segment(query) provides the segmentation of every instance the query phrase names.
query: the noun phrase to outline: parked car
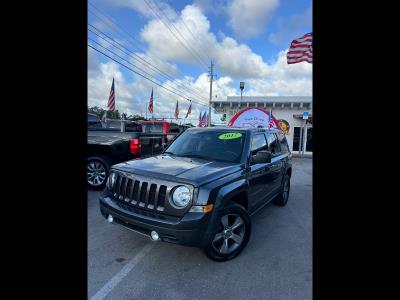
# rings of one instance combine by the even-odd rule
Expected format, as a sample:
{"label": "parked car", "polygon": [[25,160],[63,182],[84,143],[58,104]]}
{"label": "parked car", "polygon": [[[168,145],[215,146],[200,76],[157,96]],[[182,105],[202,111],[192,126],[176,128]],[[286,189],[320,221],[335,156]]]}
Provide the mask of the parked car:
{"label": "parked car", "polygon": [[87,184],[90,189],[99,190],[104,189],[111,165],[125,161],[141,157],[145,157],[160,154],[167,144],[167,135],[160,133],[149,134],[142,132],[142,127],[139,123],[131,121],[109,120],[106,124],[102,124],[97,116],[97,121],[92,115],[88,115],[88,137]]}
{"label": "parked car", "polygon": [[139,121],[140,123],[143,127],[143,132],[150,133],[162,133],[167,134],[168,143],[169,142],[170,142],[181,132],[185,130],[185,128],[175,123],[165,121],[155,120],[150,120],[148,121]]}
{"label": "parked car", "polygon": [[181,133],[166,149],[162,154],[149,158],[121,163],[113,166],[105,189],[100,197],[100,212],[111,223],[117,223],[139,233],[149,236],[152,240],[201,247],[210,258],[217,261],[229,260],[237,256],[248,243],[251,233],[251,216],[271,201],[280,206],[285,206],[288,201],[292,171],[291,154],[285,137],[280,131],[260,128],[190,128]]}

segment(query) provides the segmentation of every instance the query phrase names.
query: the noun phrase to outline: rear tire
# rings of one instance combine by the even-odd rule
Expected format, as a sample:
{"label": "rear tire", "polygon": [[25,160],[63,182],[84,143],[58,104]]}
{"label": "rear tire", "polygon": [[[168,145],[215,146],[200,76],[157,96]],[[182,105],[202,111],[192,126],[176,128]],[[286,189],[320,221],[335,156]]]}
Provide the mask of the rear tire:
{"label": "rear tire", "polygon": [[94,156],[88,158],[87,163],[87,184],[89,189],[96,190],[100,190],[104,189],[109,173],[110,168],[110,164],[107,158],[103,157]]}
{"label": "rear tire", "polygon": [[278,196],[273,200],[274,204],[278,205],[279,206],[285,206],[287,203],[289,198],[290,186],[290,176],[286,174],[284,178],[282,186],[282,190]]}
{"label": "rear tire", "polygon": [[219,212],[217,220],[213,234],[207,244],[203,249],[208,257],[213,260],[218,262],[230,260],[238,256],[248,243],[251,233],[251,220],[246,210],[241,206],[235,203],[233,203],[228,206]]}

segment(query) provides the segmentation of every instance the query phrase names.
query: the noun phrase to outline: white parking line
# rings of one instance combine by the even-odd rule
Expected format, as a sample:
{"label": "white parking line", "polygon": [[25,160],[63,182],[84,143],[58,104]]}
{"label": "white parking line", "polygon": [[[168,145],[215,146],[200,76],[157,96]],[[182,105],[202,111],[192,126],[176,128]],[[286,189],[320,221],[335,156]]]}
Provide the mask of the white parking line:
{"label": "white parking line", "polygon": [[112,290],[113,288],[119,284],[122,280],[149,251],[154,247],[156,243],[152,242],[145,245],[127,264],[113,277],[93,296],[89,299],[92,300],[101,300],[105,298]]}

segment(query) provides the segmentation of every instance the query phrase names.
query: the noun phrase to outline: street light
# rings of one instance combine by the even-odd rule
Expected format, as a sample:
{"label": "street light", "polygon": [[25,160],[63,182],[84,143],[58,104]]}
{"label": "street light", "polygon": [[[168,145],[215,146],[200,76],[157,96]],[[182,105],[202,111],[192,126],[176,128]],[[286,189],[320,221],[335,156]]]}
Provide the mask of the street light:
{"label": "street light", "polygon": [[241,102],[242,100],[242,95],[244,87],[244,82],[240,82],[241,97]]}

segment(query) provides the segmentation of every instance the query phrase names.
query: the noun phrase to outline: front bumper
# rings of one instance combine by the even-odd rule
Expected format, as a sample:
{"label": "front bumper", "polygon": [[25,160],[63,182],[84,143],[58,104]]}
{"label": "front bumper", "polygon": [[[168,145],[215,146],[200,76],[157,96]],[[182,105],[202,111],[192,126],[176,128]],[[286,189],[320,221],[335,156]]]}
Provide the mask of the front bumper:
{"label": "front bumper", "polygon": [[106,219],[110,213],[113,216],[114,222],[143,235],[150,237],[150,231],[156,231],[162,241],[189,246],[196,246],[200,247],[205,246],[210,235],[210,221],[213,216],[213,212],[208,213],[188,212],[182,217],[174,217],[148,212],[131,206],[122,202],[114,200],[108,196],[102,195],[99,199],[101,213]]}

